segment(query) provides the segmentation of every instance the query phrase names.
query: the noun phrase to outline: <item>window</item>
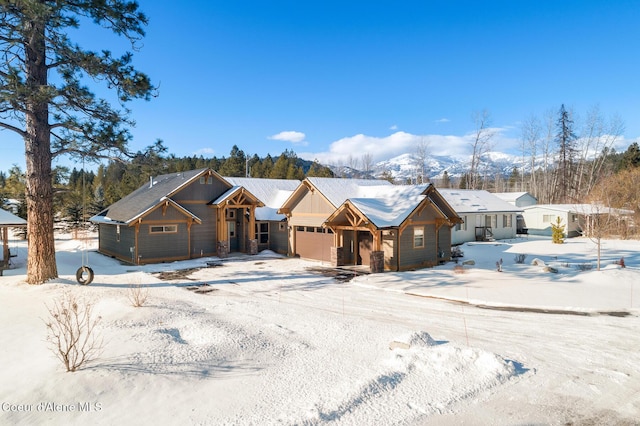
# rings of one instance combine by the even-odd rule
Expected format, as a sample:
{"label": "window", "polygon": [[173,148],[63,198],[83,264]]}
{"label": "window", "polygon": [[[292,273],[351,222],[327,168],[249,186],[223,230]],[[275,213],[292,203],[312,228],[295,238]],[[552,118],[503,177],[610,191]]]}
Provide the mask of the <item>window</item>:
{"label": "window", "polygon": [[286,231],[287,226],[285,222],[280,222],[279,225],[279,231]]}
{"label": "window", "polygon": [[177,225],[163,225],[155,226],[155,225],[149,227],[149,232],[153,234],[156,233],[177,233]]}
{"label": "window", "polygon": [[305,228],[302,226],[297,226],[296,229],[296,231],[300,232],[304,232]]}
{"label": "window", "polygon": [[577,222],[578,220],[578,216],[577,214],[573,214],[572,217],[572,222]]}
{"label": "window", "polygon": [[458,231],[466,231],[467,227],[466,223],[467,221],[467,217],[465,216],[460,217],[462,218],[463,222],[461,223],[456,224],[455,230]]}
{"label": "window", "polygon": [[555,222],[555,215],[551,215],[545,214],[543,216],[543,222],[547,223],[548,222]]}
{"label": "window", "polygon": [[503,226],[504,228],[508,228],[512,227],[512,215],[503,215]]}
{"label": "window", "polygon": [[199,179],[199,183],[201,184],[205,184],[206,179],[204,178],[206,177],[202,176]]}
{"label": "window", "polygon": [[422,227],[414,227],[414,248],[422,248],[425,246],[424,235],[424,228]]}
{"label": "window", "polygon": [[255,223],[255,228],[256,238],[260,244],[264,244],[268,243],[269,239],[269,224],[270,223],[266,222]]}
{"label": "window", "polygon": [[212,185],[213,183],[213,178],[214,177],[210,176],[207,179],[207,183],[208,185]]}
{"label": "window", "polygon": [[226,215],[227,219],[235,219],[236,215],[236,211],[234,210],[227,210]]}

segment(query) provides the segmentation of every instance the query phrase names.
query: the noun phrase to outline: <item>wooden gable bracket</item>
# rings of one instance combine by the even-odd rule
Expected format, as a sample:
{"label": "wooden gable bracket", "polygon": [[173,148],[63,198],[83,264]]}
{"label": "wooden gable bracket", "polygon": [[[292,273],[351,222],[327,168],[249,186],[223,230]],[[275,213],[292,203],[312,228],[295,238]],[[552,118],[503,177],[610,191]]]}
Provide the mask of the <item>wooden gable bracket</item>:
{"label": "wooden gable bracket", "polygon": [[445,225],[449,226],[453,226],[453,224],[447,219],[441,219],[437,218],[436,221],[436,230],[438,231],[441,227]]}
{"label": "wooden gable bracket", "polygon": [[169,205],[169,201],[167,200],[166,199],[162,206],[162,216],[166,216],[166,211]]}

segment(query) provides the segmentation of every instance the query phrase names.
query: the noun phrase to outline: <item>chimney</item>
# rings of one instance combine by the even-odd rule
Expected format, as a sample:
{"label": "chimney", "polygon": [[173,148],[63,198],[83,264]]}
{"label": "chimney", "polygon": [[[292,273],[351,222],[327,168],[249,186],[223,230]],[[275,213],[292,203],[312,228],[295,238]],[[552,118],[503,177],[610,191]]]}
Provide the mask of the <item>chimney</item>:
{"label": "chimney", "polygon": [[150,181],[149,188],[152,188],[153,184],[153,178],[154,177],[150,176]]}

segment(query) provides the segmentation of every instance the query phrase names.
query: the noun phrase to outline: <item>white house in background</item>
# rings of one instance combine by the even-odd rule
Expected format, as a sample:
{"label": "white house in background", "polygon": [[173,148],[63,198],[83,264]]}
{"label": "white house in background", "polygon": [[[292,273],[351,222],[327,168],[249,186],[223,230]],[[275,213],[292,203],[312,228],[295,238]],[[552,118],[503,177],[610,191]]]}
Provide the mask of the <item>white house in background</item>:
{"label": "white house in background", "polygon": [[523,216],[530,234],[548,236],[552,235],[552,229],[551,224],[556,222],[558,216],[561,220],[561,224],[565,225],[565,235],[568,237],[574,237],[584,235],[588,235],[591,226],[592,218],[597,215],[609,214],[621,217],[626,216],[632,216],[634,212],[630,210],[617,209],[595,204],[543,204],[526,207],[524,209]]}
{"label": "white house in background", "polygon": [[516,215],[522,212],[522,208],[513,205],[484,190],[444,189],[437,189],[448,203],[449,203],[464,222],[455,226],[452,230],[452,244],[460,244],[464,242],[514,238],[517,236],[517,227]]}
{"label": "white house in background", "polygon": [[493,194],[503,200],[515,206],[520,207],[526,207],[538,204],[537,203],[537,200],[534,196],[527,192],[498,192]]}

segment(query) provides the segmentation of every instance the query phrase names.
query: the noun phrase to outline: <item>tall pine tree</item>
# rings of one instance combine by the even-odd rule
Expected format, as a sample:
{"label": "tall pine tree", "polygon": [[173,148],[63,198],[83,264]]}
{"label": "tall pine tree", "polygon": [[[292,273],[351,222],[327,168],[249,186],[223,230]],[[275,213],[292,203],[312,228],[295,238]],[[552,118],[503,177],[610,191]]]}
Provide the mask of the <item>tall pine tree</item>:
{"label": "tall pine tree", "polygon": [[120,106],[135,98],[149,99],[155,90],[147,76],[131,66],[132,56],[128,51],[119,57],[106,50],[98,51],[85,50],[68,38],[69,30],[93,23],[131,41],[133,47],[143,36],[147,18],[138,8],[137,2],[128,0],[2,0],[0,4],[0,52],[5,59],[0,65],[0,127],[18,133],[24,139],[26,166],[26,179],[27,231],[29,239],[27,262],[27,282],[31,284],[42,283],[57,276],[53,229],[53,214],[52,158],[62,155],[108,157],[125,151],[130,135],[127,128],[134,123],[128,118],[129,111],[115,109],[107,100],[97,98],[86,84],[92,81],[103,81],[108,88],[115,90]]}
{"label": "tall pine tree", "polygon": [[560,197],[559,202],[564,203],[575,201],[575,195],[573,191],[575,188],[575,172],[576,142],[577,138],[573,129],[574,124],[570,114],[565,108],[564,104],[562,104],[558,114],[556,125],[557,130],[556,139],[558,146],[558,176],[559,186],[558,196]]}

